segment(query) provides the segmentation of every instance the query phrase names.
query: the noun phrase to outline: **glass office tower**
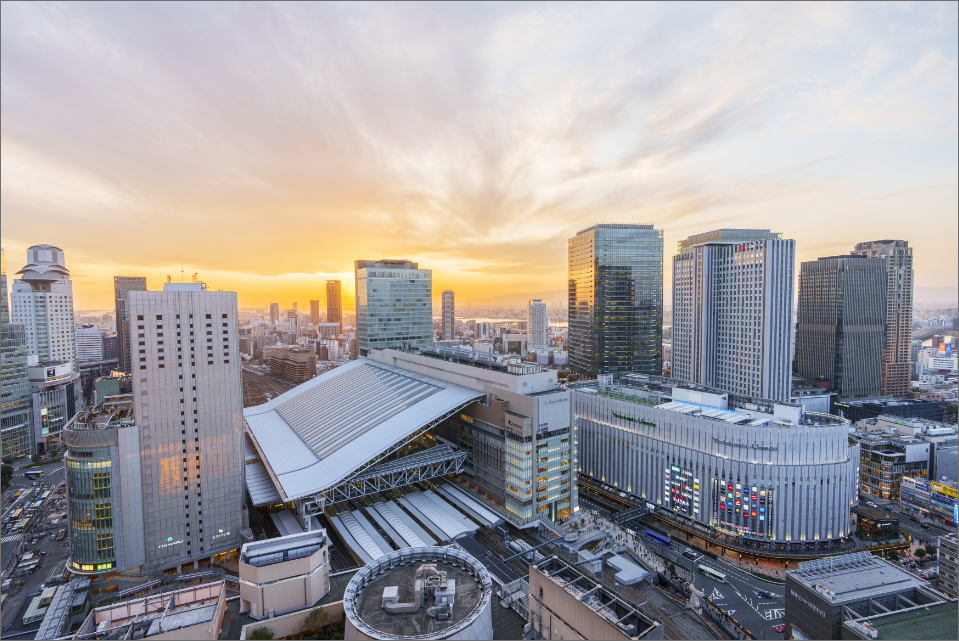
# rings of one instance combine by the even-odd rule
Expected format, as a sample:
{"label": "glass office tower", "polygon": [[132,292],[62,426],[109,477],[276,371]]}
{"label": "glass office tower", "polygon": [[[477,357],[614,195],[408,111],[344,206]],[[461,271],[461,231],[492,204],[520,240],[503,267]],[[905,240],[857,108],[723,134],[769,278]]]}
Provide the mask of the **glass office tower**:
{"label": "glass office tower", "polygon": [[355,260],[357,332],[359,356],[367,356],[371,350],[433,344],[432,320],[432,270],[419,269],[418,264],[407,260],[382,259],[378,260]]}
{"label": "glass office tower", "polygon": [[662,371],[662,328],[663,296],[662,287],[663,233],[651,225],[629,224],[599,224],[580,231],[568,241],[569,283],[569,364],[574,371],[587,376],[613,372],[632,372],[660,375]]}
{"label": "glass office tower", "polygon": [[2,424],[2,457],[5,462],[31,454],[33,444],[31,402],[27,363],[27,345],[25,331],[22,325],[10,323],[7,293],[7,282],[5,252],[0,248],[0,332],[0,396],[2,400],[0,411],[0,424]]}

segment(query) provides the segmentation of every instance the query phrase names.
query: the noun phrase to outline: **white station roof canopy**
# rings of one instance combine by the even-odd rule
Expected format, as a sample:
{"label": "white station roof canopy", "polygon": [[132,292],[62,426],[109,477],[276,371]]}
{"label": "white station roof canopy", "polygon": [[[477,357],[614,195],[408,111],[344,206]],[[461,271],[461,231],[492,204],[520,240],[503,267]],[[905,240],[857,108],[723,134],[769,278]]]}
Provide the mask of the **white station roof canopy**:
{"label": "white station roof canopy", "polygon": [[244,416],[249,432],[262,454],[268,476],[276,480],[283,500],[290,501],[323,492],[339,484],[370,461],[405,441],[420,429],[473,401],[484,397],[484,393],[365,359],[359,359],[325,373],[261,405],[244,409]]}

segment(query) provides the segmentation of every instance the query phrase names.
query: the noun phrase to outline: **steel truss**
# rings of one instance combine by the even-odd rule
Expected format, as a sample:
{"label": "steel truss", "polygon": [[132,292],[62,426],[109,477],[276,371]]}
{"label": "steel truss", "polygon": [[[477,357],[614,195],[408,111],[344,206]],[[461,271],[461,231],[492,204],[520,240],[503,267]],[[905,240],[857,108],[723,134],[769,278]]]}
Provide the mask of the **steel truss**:
{"label": "steel truss", "polygon": [[[478,395],[420,428],[403,440],[379,454],[338,485],[312,496],[295,500],[296,514],[300,523],[307,531],[311,530],[311,517],[322,515],[327,505],[437,477],[461,472],[467,453],[458,451],[447,445],[434,447],[397,460],[382,463],[386,458],[423,435],[483,396]],[[262,460],[266,460],[256,444]]]}
{"label": "steel truss", "polygon": [[465,451],[456,450],[448,445],[440,445],[411,455],[370,468],[327,491],[326,495],[328,505],[400,487],[421,481],[460,472],[467,455]]}

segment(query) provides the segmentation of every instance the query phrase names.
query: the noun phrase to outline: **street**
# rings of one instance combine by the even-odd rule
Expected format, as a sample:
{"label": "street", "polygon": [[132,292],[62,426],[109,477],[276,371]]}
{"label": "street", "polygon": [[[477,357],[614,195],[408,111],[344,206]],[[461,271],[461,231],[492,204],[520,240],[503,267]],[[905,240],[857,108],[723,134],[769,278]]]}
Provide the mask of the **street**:
{"label": "street", "polygon": [[[6,635],[21,628],[22,609],[40,589],[42,584],[50,579],[53,566],[62,561],[69,550],[67,537],[59,541],[54,540],[56,534],[67,527],[66,519],[52,526],[47,519],[54,513],[66,512],[65,495],[57,492],[56,487],[65,479],[62,461],[28,469],[45,473],[34,480],[25,478],[23,469],[16,469],[9,489],[2,494],[2,518],[4,523],[2,541],[0,545],[0,560],[4,581],[10,578],[13,582],[5,593],[7,597],[2,614],[3,631]],[[24,507],[24,514],[33,514],[30,523],[24,532],[16,532],[13,512]],[[29,507],[35,505],[47,490],[51,494],[38,510]],[[18,560],[22,566],[32,560],[37,561],[35,569],[16,569]],[[22,490],[23,494],[12,504],[9,499]]]}
{"label": "street", "polygon": [[[673,562],[677,567],[677,573],[681,574],[708,598],[758,638],[779,639],[783,636],[775,630],[775,626],[783,624],[785,601],[783,584],[761,579],[720,560],[709,558],[694,549],[683,546],[673,538],[671,549],[654,544],[644,537],[644,544],[652,551]],[[697,570],[699,564],[725,575],[726,583],[709,578]],[[692,558],[683,557],[682,551],[690,551]],[[642,537],[643,529],[634,534]]]}
{"label": "street", "polygon": [[[783,584],[757,577],[726,562],[708,557],[696,549],[684,545],[674,538],[669,549],[657,544],[645,537],[646,528],[639,524],[615,526],[611,523],[611,513],[580,493],[580,504],[596,514],[597,518],[606,521],[606,525],[601,527],[607,531],[614,529],[624,532],[650,552],[675,564],[677,573],[690,582],[708,598],[757,638],[774,639],[784,638],[781,633],[776,632],[775,627],[784,623],[784,613],[785,601]],[[697,570],[698,565],[704,565],[727,576],[725,583],[709,578]],[[685,550],[691,558],[682,555]]]}

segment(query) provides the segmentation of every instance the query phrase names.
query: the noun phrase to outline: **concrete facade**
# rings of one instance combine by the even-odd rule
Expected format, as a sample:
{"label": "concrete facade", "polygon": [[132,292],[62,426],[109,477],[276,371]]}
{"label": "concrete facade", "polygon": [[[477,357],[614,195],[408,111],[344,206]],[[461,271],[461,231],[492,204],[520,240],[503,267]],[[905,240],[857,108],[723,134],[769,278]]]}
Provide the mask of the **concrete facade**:
{"label": "concrete facade", "polygon": [[529,567],[529,626],[543,639],[616,639],[627,640],[664,638],[664,626],[641,613],[638,606],[633,605],[607,590],[595,581],[554,556],[554,558]]}
{"label": "concrete facade", "polygon": [[747,540],[759,549],[798,550],[819,541],[836,544],[849,533],[850,510],[858,501],[859,447],[848,435],[848,422],[838,417],[805,413],[795,404],[768,403],[764,408],[746,398],[737,400],[719,390],[686,389],[678,382],[671,386],[661,383],[654,391],[634,390],[631,385],[603,390],[576,388],[573,393],[574,409],[578,427],[580,472],[702,525],[705,533]]}
{"label": "concrete facade", "polygon": [[72,283],[69,272],[65,267],[65,259],[63,250],[51,245],[36,245],[28,248],[28,263],[16,273],[21,277],[14,280],[11,296],[10,309],[11,323],[23,325],[29,354],[37,356],[41,362],[72,362],[74,369],[78,367],[75,345],[74,312]]}
{"label": "concrete facade", "polygon": [[0,440],[4,462],[30,454],[34,450],[33,445],[31,399],[28,375],[28,352],[24,326],[10,322],[5,251],[0,248],[0,392],[2,396],[0,407]]}
{"label": "concrete facade", "polygon": [[858,256],[835,256],[802,263],[800,271],[795,360],[798,374],[811,381],[828,381],[828,386],[843,398],[876,396],[882,393],[883,352],[885,345],[886,287],[887,270],[885,260]]}
{"label": "concrete facade", "polygon": [[800,563],[797,569],[787,572],[785,587],[785,638],[802,639],[841,639],[843,622],[850,619],[917,606],[944,602],[944,598],[914,575],[888,561],[872,556],[868,551]]}
{"label": "concrete facade", "polygon": [[343,321],[343,316],[341,286],[341,280],[327,280],[326,285],[326,291],[327,313],[326,322],[336,323],[342,327]]}
{"label": "concrete facade", "polygon": [[442,308],[441,327],[441,340],[446,341],[450,341],[454,340],[455,321],[455,292],[451,290],[446,290],[442,292],[442,299],[441,304]]}
{"label": "concrete facade", "polygon": [[527,309],[527,341],[530,349],[538,349],[547,347],[549,345],[548,332],[548,323],[549,325],[547,306],[540,300],[530,300]]}
{"label": "concrete facade", "polygon": [[914,286],[913,251],[905,240],[881,240],[858,243],[852,253],[857,255],[883,259],[887,267],[885,329],[885,347],[883,355],[883,367],[882,394],[906,397],[910,391],[913,294]]}
{"label": "concrete facade", "polygon": [[239,548],[241,529],[245,528],[243,418],[237,335],[237,300],[235,292],[208,292],[202,283],[166,284],[162,292],[129,292],[128,301],[132,340],[134,410],[140,429],[140,454],[142,473],[144,562],[147,567],[170,567],[191,559],[206,557]]}
{"label": "concrete facade", "polygon": [[313,606],[330,591],[328,544],[325,530],[315,530],[276,539],[244,544],[239,559],[241,612],[248,612],[251,617],[259,619],[274,615],[279,615]]}
{"label": "concrete facade", "polygon": [[118,369],[127,373],[131,373],[129,320],[126,307],[128,291],[147,291],[146,277],[114,276],[115,314],[117,333],[117,347]]}
{"label": "concrete facade", "polygon": [[782,239],[782,234],[763,230],[735,230],[723,229],[682,240],[679,253],[673,257],[673,276],[672,377],[689,382],[724,389],[737,394],[781,401],[790,400],[795,241]]}
{"label": "concrete facade", "polygon": [[394,350],[374,350],[369,359],[486,393],[486,400],[469,405],[459,416],[451,417],[436,429],[437,435],[468,451],[466,478],[488,492],[486,498],[504,510],[500,513],[516,525],[525,525],[542,517],[555,520],[571,515],[579,504],[576,480],[575,437],[570,393],[558,387],[556,371],[543,371],[540,366],[523,363],[492,369],[477,363],[448,361],[443,350],[423,350],[421,354]]}

